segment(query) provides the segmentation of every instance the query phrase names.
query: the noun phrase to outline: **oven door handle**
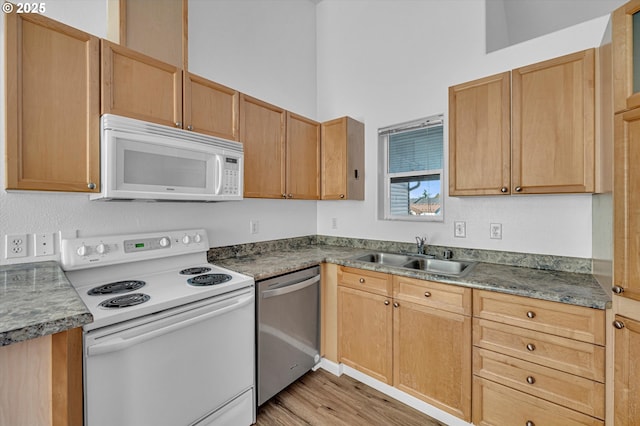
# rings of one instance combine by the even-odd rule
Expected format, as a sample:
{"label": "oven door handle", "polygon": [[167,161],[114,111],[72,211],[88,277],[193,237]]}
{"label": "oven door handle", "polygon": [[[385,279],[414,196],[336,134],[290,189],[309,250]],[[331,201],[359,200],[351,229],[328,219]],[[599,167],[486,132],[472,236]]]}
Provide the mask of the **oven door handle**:
{"label": "oven door handle", "polygon": [[[125,333],[121,336],[110,338],[104,342],[95,344],[87,347],[87,356],[94,356],[101,355],[122,350],[143,342],[157,337],[183,328],[197,323],[229,312],[243,307],[252,303],[254,299],[253,292],[237,299],[231,304],[215,310],[180,321],[180,315],[173,319],[174,321],[159,328],[146,332],[129,336]],[[207,306],[202,308],[209,308]]]}
{"label": "oven door handle", "polygon": [[303,289],[312,285],[320,281],[320,276],[316,275],[306,280],[296,283],[291,284],[271,290],[262,291],[261,295],[262,299],[265,299],[290,293]]}

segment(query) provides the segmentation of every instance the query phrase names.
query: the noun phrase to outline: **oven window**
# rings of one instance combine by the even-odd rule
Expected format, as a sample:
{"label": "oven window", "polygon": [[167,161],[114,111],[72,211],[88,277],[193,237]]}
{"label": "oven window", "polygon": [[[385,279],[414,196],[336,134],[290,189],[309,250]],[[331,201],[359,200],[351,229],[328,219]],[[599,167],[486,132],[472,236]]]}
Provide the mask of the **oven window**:
{"label": "oven window", "polygon": [[124,155],[124,183],[129,184],[135,184],[156,185],[199,188],[206,188],[206,177],[207,165],[206,160],[191,159],[130,150],[125,150]]}

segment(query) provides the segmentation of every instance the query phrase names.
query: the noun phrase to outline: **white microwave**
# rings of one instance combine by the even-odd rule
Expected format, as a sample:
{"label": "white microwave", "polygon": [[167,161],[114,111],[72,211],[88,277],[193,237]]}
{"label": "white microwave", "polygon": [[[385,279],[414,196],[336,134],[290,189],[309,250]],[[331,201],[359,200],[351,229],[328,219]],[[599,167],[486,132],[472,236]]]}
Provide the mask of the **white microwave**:
{"label": "white microwave", "polygon": [[207,202],[218,201],[239,200],[243,199],[243,174],[244,158],[243,147],[240,143],[180,129],[109,114],[104,114],[101,119],[101,192],[90,196],[91,200],[193,201],[202,201]]}

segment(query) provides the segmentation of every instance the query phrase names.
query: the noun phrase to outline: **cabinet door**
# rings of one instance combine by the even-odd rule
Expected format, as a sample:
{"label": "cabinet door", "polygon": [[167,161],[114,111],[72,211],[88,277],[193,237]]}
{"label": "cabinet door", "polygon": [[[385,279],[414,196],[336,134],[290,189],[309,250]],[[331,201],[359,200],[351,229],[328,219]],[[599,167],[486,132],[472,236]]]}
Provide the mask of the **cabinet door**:
{"label": "cabinet door", "polygon": [[320,124],[314,121],[287,111],[286,130],[286,182],[287,198],[302,199],[320,199]]}
{"label": "cabinet door", "polygon": [[99,191],[99,39],[83,32],[36,14],[12,14],[6,14],[6,185],[7,189],[95,192]]}
{"label": "cabinet door", "polygon": [[364,124],[349,117],[342,117],[322,124],[321,185],[321,199],[341,199],[364,200]]}
{"label": "cabinet door", "polygon": [[173,127],[182,127],[182,69],[102,39],[102,113],[114,114],[157,123]]}
{"label": "cabinet door", "polygon": [[394,305],[394,338],[393,342],[394,352],[394,386],[441,409],[467,421],[471,422],[471,336],[472,326],[471,317],[440,310],[409,302],[397,301]]}
{"label": "cabinet door", "polygon": [[185,71],[184,82],[184,128],[193,131],[227,139],[237,141],[239,128],[239,92]]}
{"label": "cabinet door", "polygon": [[614,393],[614,408],[615,426],[640,425],[640,383],[640,364],[637,359],[640,349],[640,322],[616,315],[616,324],[621,328],[616,330],[614,335],[615,345],[614,360],[615,364]]}
{"label": "cabinet door", "polygon": [[285,128],[286,112],[282,109],[246,95],[240,94],[240,141],[244,146],[245,173],[244,178],[244,196],[248,198],[286,198],[285,187]]}
{"label": "cabinet door", "polygon": [[449,88],[449,194],[453,196],[468,195],[489,195],[510,194],[511,152],[510,116],[511,112],[510,71],[455,86]]}
{"label": "cabinet door", "polygon": [[611,14],[613,57],[614,112],[619,112],[640,106],[640,52],[633,42],[635,40],[634,31],[640,32],[640,0],[630,0]]}
{"label": "cabinet door", "polygon": [[595,50],[591,49],[517,69],[512,72],[512,191],[516,193],[578,193],[593,192],[595,185],[594,171],[595,97]]}
{"label": "cabinet door", "polygon": [[338,286],[338,323],[339,361],[378,380],[388,384],[392,384],[392,344],[393,310],[391,304],[391,298],[349,288]]}
{"label": "cabinet door", "polygon": [[614,121],[614,159],[616,166],[614,172],[614,258],[614,292],[623,291],[618,295],[636,300],[640,300],[640,262],[636,261],[640,258],[640,193],[638,189],[640,185],[640,108],[616,115]]}

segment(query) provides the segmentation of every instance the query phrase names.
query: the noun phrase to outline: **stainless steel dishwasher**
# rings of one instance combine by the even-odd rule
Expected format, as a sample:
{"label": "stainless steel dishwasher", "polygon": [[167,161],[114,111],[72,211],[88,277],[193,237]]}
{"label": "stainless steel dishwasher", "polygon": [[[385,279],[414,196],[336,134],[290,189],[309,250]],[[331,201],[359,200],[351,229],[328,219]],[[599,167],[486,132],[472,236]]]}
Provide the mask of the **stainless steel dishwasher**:
{"label": "stainless steel dishwasher", "polygon": [[319,317],[320,269],[318,266],[261,281],[256,282],[257,300],[257,399],[258,406],[262,404],[314,367],[319,361]]}

